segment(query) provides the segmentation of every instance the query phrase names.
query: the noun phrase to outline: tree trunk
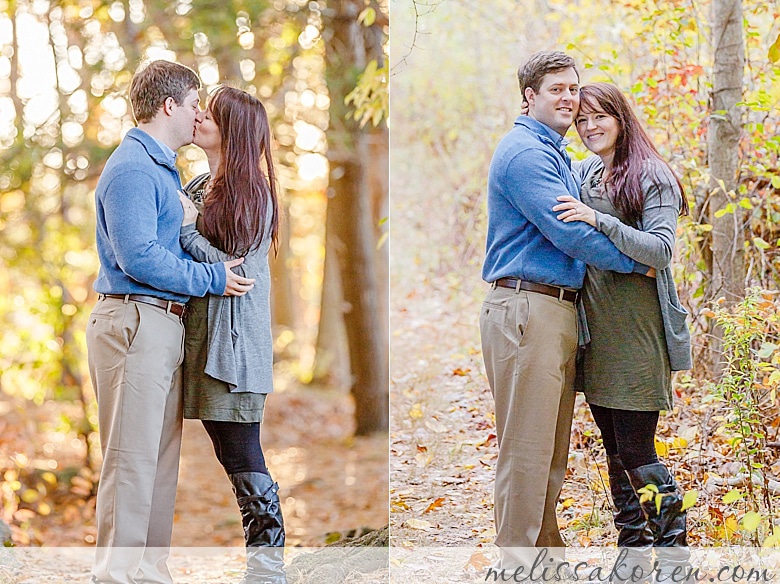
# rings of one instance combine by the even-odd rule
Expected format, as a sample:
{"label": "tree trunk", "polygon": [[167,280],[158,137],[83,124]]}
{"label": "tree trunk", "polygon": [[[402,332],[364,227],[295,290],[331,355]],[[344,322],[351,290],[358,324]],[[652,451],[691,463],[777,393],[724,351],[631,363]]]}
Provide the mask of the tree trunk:
{"label": "tree trunk", "polygon": [[[741,110],[736,104],[742,100],[742,88],[745,59],[744,51],[742,0],[714,0],[712,33],[714,50],[712,98],[708,139],[708,153],[711,178],[710,220],[712,225],[712,278],[710,284],[709,296],[714,299],[723,296],[727,305],[732,305],[744,297],[744,285],[745,275],[743,247],[745,238],[744,220],[741,208],[735,204],[738,173],[738,147],[742,127]],[[720,331],[714,330],[713,356],[716,373],[720,371]],[[727,213],[721,217],[714,217],[717,211],[726,207],[730,203],[734,203],[734,214]]]}
{"label": "tree trunk", "polygon": [[352,376],[351,390],[355,400],[356,434],[363,435],[388,429],[388,374],[387,337],[380,311],[376,256],[376,242],[372,217],[368,166],[373,164],[368,146],[369,134],[359,128],[346,109],[344,98],[356,84],[358,75],[365,67],[367,60],[366,47],[372,40],[357,18],[364,5],[363,1],[345,0],[334,4],[323,11],[323,36],[326,48],[326,76],[331,102],[328,138],[331,173],[329,209],[336,217],[334,234],[345,303],[344,314]]}
{"label": "tree trunk", "polygon": [[389,332],[389,247],[388,240],[389,196],[389,138],[387,126],[380,128],[374,128],[367,138],[368,153],[366,159],[372,162],[367,165],[369,186],[372,205],[372,221],[375,239],[379,243],[375,248],[375,253],[377,268],[378,315],[381,319],[383,331]]}
{"label": "tree trunk", "polygon": [[320,384],[338,386],[351,386],[351,377],[344,319],[344,298],[337,255],[343,252],[338,249],[337,235],[338,229],[336,223],[341,219],[336,215],[334,206],[329,204],[326,213],[325,255],[318,332],[312,382]]}
{"label": "tree trunk", "polygon": [[[272,322],[275,329],[280,328],[294,329],[296,324],[292,299],[293,295],[287,264],[290,253],[289,245],[290,237],[289,212],[280,212],[281,218],[279,229],[278,254],[269,253],[269,259],[272,282]],[[281,199],[279,205],[280,209],[285,206]]]}

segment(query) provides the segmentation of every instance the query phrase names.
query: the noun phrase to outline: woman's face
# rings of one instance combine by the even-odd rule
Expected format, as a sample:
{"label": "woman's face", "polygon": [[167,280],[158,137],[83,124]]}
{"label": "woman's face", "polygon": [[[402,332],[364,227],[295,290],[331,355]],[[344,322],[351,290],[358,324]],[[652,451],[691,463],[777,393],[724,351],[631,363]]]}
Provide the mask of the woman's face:
{"label": "woman's face", "polygon": [[577,132],[585,145],[589,150],[600,156],[609,156],[613,154],[620,129],[619,124],[617,119],[600,109],[597,104],[595,109],[589,113],[580,112],[575,120]]}
{"label": "woman's face", "polygon": [[211,110],[207,108],[205,111],[200,114],[200,122],[197,124],[193,143],[206,151],[212,151],[219,152],[221,145],[221,137],[219,128],[214,119]]}

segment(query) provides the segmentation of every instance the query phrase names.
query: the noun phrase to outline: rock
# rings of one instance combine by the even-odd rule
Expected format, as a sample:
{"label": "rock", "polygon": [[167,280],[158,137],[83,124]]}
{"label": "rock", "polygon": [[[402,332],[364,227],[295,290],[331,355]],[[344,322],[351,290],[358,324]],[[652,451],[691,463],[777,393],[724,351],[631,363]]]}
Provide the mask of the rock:
{"label": "rock", "polygon": [[387,572],[389,565],[389,529],[386,525],[382,529],[371,531],[359,537],[335,542],[316,552],[298,555],[287,568],[287,577],[291,584],[310,584],[328,582],[360,581],[359,575]]}

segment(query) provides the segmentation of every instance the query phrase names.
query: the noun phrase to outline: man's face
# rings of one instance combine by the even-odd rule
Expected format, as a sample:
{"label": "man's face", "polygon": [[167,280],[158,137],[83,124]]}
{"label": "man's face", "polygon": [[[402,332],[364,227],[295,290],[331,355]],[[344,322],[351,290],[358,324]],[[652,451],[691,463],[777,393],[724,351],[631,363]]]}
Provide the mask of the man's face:
{"label": "man's face", "polygon": [[171,105],[171,122],[173,133],[179,144],[173,149],[192,143],[196,126],[196,119],[199,112],[199,98],[197,89],[191,89],[184,98],[182,105],[176,104],[174,99],[169,97]]}
{"label": "man's face", "polygon": [[579,107],[579,80],[576,72],[572,67],[557,72],[546,74],[542,81],[539,91],[535,92],[530,88],[526,88],[525,96],[529,103],[529,115],[533,118],[549,127],[564,136],[577,115]]}

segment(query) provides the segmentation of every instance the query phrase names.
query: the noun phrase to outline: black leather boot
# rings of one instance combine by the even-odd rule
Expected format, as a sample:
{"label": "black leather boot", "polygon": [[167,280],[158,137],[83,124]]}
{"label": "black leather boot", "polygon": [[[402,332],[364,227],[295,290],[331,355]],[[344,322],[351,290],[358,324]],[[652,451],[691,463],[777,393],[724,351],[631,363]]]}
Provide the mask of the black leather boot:
{"label": "black leather boot", "polygon": [[613,517],[615,526],[618,532],[617,547],[644,547],[653,545],[653,535],[640,505],[639,499],[632,487],[619,456],[608,456],[608,471],[611,493],[614,506]]}
{"label": "black leather boot", "polygon": [[653,463],[626,471],[632,488],[637,491],[649,484],[655,485],[662,496],[661,504],[659,513],[655,497],[642,503],[641,507],[647,517],[648,524],[652,532],[655,546],[660,547],[687,546],[686,523],[686,512],[682,510],[683,496],[674,479],[664,465],[660,463]]}
{"label": "black leather boot", "polygon": [[278,486],[267,473],[247,472],[229,475],[241,514],[247,550],[247,572],[241,584],[287,584],[283,560],[285,537],[283,520],[278,493]]}
{"label": "black leather boot", "polygon": [[647,517],[649,526],[653,534],[656,558],[654,574],[656,582],[672,582],[692,584],[696,581],[690,561],[690,552],[687,547],[686,512],[682,510],[683,495],[667,468],[662,463],[653,463],[626,471],[635,492],[650,484],[655,485],[661,497],[660,513],[655,496],[641,504],[642,509]]}
{"label": "black leather boot", "polygon": [[614,507],[613,520],[618,533],[617,546],[622,549],[613,570],[618,581],[641,582],[650,578],[652,567],[652,554],[653,536],[637,496],[631,485],[619,456],[614,455],[607,458],[610,487]]}

